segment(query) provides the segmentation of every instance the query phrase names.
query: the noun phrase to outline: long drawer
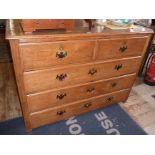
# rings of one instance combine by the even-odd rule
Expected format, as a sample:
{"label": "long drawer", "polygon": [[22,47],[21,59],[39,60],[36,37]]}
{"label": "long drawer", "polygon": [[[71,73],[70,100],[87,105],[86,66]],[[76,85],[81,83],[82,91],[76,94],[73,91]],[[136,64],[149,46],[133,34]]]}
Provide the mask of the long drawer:
{"label": "long drawer", "polygon": [[138,37],[134,38],[130,37],[132,38],[128,38],[112,39],[104,39],[98,40],[98,45],[97,60],[103,60],[115,58],[120,58],[134,56],[141,56],[143,54],[144,48],[146,44],[148,37]]}
{"label": "long drawer", "polygon": [[122,77],[113,78],[106,80],[102,80],[94,82],[89,83],[82,85],[74,87],[60,89],[58,90],[54,90],[37,93],[33,94],[27,95],[28,107],[29,105],[30,112],[34,112],[49,108],[66,104],[80,100],[89,98],[109,93],[123,89],[129,88],[133,85],[135,78],[135,74],[129,74],[131,75],[120,76]]}
{"label": "long drawer", "polygon": [[32,128],[34,128],[50,123],[57,121],[59,121],[70,117],[76,115],[86,112],[94,110],[100,108],[105,107],[105,106],[120,102],[121,101],[125,101],[127,98],[129,94],[130,89],[125,89],[127,90],[123,90],[109,94],[101,96],[96,98],[92,98],[88,100],[84,100],[80,102],[75,103],[71,105],[67,105],[55,108],[37,112],[30,114],[30,119]]}
{"label": "long drawer", "polygon": [[70,86],[77,84],[96,81],[96,80],[100,80],[114,77],[137,72],[137,71],[139,67],[141,58],[139,57],[135,57],[137,58],[129,58],[104,62],[99,62],[91,64],[75,65],[70,66],[61,68],[49,69],[36,71],[26,72],[24,74],[24,78],[26,93],[28,94],[56,88],[61,88],[69,85]]}
{"label": "long drawer", "polygon": [[72,63],[83,62],[83,63],[88,62],[92,60],[95,46],[95,41],[86,40],[84,41],[65,41],[49,43],[38,43],[24,44],[20,44],[20,49],[21,57],[23,64],[24,70],[32,70],[46,68],[52,66],[68,64]]}

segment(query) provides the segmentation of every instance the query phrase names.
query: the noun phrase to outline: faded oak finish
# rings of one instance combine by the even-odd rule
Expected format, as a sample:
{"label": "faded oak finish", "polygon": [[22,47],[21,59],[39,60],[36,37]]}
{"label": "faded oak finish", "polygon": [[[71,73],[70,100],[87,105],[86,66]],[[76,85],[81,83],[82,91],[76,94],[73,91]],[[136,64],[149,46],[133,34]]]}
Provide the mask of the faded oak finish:
{"label": "faded oak finish", "polygon": [[75,25],[74,30],[70,32],[62,30],[56,31],[52,30],[37,32],[30,34],[25,34],[22,29],[18,20],[8,20],[7,23],[6,37],[10,42],[15,72],[22,109],[27,131],[30,131],[34,128],[71,117],[72,116],[107,106],[119,102],[126,101],[129,95],[132,86],[134,82],[147,48],[149,42],[152,35],[152,30],[140,27],[130,30],[113,30],[105,29],[100,31],[96,26],[90,31],[88,27],[76,26],[80,20],[75,20]]}
{"label": "faded oak finish", "polygon": [[27,33],[32,33],[34,31],[42,29],[66,29],[67,31],[71,31],[74,27],[74,20],[72,19],[24,19],[20,20],[20,22],[24,32]]}

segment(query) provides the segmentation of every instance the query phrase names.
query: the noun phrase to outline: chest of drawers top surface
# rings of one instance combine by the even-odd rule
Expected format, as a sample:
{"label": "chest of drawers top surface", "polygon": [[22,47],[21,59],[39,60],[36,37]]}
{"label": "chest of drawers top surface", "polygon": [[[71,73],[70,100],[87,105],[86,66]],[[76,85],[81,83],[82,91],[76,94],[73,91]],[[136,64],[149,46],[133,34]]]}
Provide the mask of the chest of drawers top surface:
{"label": "chest of drawers top surface", "polygon": [[142,34],[146,34],[153,33],[152,29],[142,27],[138,27],[134,29],[129,29],[115,30],[107,29],[109,28],[102,29],[95,27],[90,30],[89,29],[88,27],[84,27],[81,23],[80,27],[78,23],[81,20],[75,20],[75,25],[73,30],[69,32],[67,31],[62,31],[58,30],[58,31],[53,30],[41,31],[35,32],[31,34],[24,34],[24,33],[20,25],[19,20],[8,20],[6,26],[7,27],[6,32],[6,38],[9,39],[21,39],[21,41],[35,41],[33,40],[34,38],[36,42],[40,40],[39,39],[45,40],[45,41],[49,39],[56,41],[57,40],[69,40],[91,38],[101,38],[105,37],[106,38],[109,36],[113,35],[113,37],[116,35],[127,35]]}
{"label": "chest of drawers top surface", "polygon": [[76,115],[103,107],[126,100],[127,99],[139,68],[145,53],[152,34],[152,30],[147,28],[139,27],[135,29],[121,30],[115,30],[105,29],[100,31],[95,27],[90,30],[86,27],[80,26],[75,27],[72,32],[62,31],[56,31],[52,30],[35,32],[31,34],[24,34],[18,20],[8,20],[7,22],[6,37],[10,42],[16,78],[25,122],[26,128],[30,130],[33,128],[41,126],[56,121],[65,119],[71,116]]}

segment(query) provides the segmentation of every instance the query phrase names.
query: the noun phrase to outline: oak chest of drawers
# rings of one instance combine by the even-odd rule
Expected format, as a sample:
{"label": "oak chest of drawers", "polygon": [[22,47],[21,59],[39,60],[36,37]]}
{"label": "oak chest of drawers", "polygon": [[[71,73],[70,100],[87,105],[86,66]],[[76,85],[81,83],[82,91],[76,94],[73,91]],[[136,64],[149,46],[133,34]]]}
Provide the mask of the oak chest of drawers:
{"label": "oak chest of drawers", "polygon": [[34,128],[50,123],[68,118],[72,116],[77,115],[110,105],[116,103],[127,100],[131,89],[136,77],[136,75],[140,67],[152,34],[150,29],[139,28],[138,30],[124,30],[120,31],[104,30],[101,32],[97,32],[94,27],[91,32],[86,28],[80,27],[71,32],[48,32],[29,34],[25,35],[22,30],[18,21],[14,20],[9,20],[7,23],[7,28],[6,37],[10,42],[16,78],[26,127],[29,131]]}

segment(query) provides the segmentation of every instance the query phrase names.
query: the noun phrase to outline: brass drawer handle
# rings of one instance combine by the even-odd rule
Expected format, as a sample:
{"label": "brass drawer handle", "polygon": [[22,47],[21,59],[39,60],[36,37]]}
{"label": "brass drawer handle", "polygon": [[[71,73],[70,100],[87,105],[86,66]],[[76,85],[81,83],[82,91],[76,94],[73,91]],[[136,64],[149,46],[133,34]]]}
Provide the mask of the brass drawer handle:
{"label": "brass drawer handle", "polygon": [[64,99],[65,95],[66,96],[68,95],[65,93],[63,94],[56,95],[58,96],[56,98],[60,100]]}
{"label": "brass drawer handle", "polygon": [[59,48],[59,50],[60,51],[56,52],[56,56],[58,59],[62,59],[66,57],[67,55],[67,51],[64,50],[64,45],[62,43]]}
{"label": "brass drawer handle", "polygon": [[97,73],[97,69],[93,68],[89,70],[88,74],[93,75],[96,73]]}
{"label": "brass drawer handle", "polygon": [[84,104],[85,109],[86,108],[89,108],[92,104],[91,103],[88,103]]}
{"label": "brass drawer handle", "polygon": [[113,97],[108,97],[107,100],[109,102],[111,102],[113,99]]}
{"label": "brass drawer handle", "polygon": [[65,51],[58,51],[60,52],[56,52],[56,57],[60,59],[65,58],[67,56],[67,52]]}
{"label": "brass drawer handle", "polygon": [[96,89],[93,87],[91,87],[87,89],[87,92],[90,93],[94,91]]}
{"label": "brass drawer handle", "polygon": [[58,110],[57,115],[62,115],[67,111],[63,110],[65,111],[59,111]]}
{"label": "brass drawer handle", "polygon": [[122,64],[118,64],[114,66],[116,67],[113,69],[117,70],[121,69],[123,67]]}
{"label": "brass drawer handle", "polygon": [[112,88],[116,87],[117,83],[115,82],[114,82],[111,84]]}
{"label": "brass drawer handle", "polygon": [[124,46],[120,47],[119,51],[122,53],[126,51],[127,49],[127,45],[122,45]]}
{"label": "brass drawer handle", "polygon": [[56,79],[60,81],[63,81],[67,76],[67,74],[62,74],[64,73],[61,74],[56,76]]}

